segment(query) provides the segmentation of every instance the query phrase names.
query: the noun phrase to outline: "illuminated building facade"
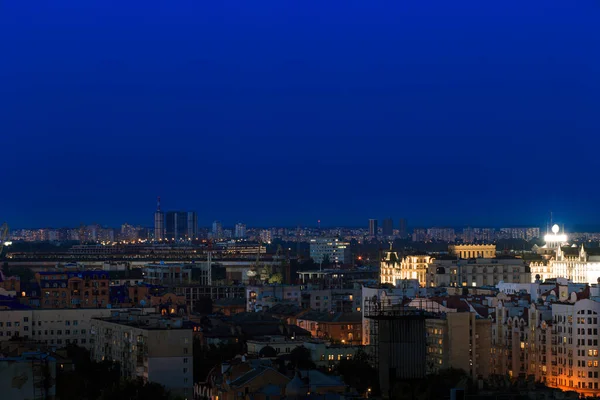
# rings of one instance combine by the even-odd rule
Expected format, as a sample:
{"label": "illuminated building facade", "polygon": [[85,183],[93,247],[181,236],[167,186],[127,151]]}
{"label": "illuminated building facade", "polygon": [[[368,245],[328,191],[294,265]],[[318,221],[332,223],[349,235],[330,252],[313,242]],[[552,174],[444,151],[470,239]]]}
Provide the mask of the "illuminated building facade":
{"label": "illuminated building facade", "polygon": [[514,378],[532,376],[539,382],[566,391],[575,391],[582,395],[591,397],[600,396],[600,374],[599,338],[600,304],[597,300],[600,293],[598,285],[587,286],[582,290],[570,291],[569,285],[558,282],[554,288],[542,294],[540,301],[530,304],[525,298],[500,294],[492,329],[492,362],[491,369],[493,374],[510,376]]}
{"label": "illuminated building facade", "polygon": [[467,245],[455,245],[449,246],[449,251],[453,254],[462,259],[485,258],[494,258],[496,255],[496,245],[490,245],[465,244]]}
{"label": "illuminated building facade", "polygon": [[380,283],[388,283],[396,286],[401,280],[412,279],[418,280],[421,286],[425,286],[427,283],[427,271],[429,266],[433,259],[431,256],[425,255],[417,255],[407,256],[400,260],[397,253],[392,251],[385,252],[385,254],[380,266]]}
{"label": "illuminated building facade", "polygon": [[537,253],[542,255],[545,259],[541,261],[532,262],[530,265],[533,280],[539,279],[544,280],[554,278],[565,278],[576,283],[585,283],[592,284],[597,282],[600,277],[600,256],[589,256],[582,245],[576,254],[573,254],[573,247],[562,247],[567,245],[567,235],[563,232],[561,233],[558,225],[552,226],[552,233],[545,235],[546,246],[533,248]]}

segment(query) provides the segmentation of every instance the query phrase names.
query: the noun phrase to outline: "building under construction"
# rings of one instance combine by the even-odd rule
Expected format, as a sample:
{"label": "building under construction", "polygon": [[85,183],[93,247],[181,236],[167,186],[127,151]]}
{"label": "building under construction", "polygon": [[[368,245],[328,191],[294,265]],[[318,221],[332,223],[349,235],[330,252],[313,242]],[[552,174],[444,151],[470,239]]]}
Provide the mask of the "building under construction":
{"label": "building under construction", "polygon": [[23,399],[40,400],[51,400],[55,398],[56,392],[56,362],[54,358],[42,352],[27,352],[18,357],[10,357],[0,358],[0,388],[2,388],[2,394],[0,397],[4,400],[19,400]]}
{"label": "building under construction", "polygon": [[426,299],[422,299],[419,307],[410,307],[402,304],[402,299],[395,296],[388,296],[380,298],[374,297],[365,300],[365,317],[371,321],[371,341],[375,363],[379,369],[381,393],[387,398],[396,382],[407,381],[425,378],[427,371],[426,359],[427,355],[427,344],[426,319],[439,317],[441,314],[438,303]]}

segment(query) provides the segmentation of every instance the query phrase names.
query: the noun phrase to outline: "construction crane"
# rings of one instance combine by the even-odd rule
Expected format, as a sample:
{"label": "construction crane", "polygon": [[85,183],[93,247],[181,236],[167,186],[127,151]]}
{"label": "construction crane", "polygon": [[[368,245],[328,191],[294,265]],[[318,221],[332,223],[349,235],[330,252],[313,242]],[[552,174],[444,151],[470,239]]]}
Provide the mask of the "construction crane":
{"label": "construction crane", "polygon": [[0,256],[2,255],[2,251],[8,238],[9,228],[8,224],[5,222],[0,228]]}

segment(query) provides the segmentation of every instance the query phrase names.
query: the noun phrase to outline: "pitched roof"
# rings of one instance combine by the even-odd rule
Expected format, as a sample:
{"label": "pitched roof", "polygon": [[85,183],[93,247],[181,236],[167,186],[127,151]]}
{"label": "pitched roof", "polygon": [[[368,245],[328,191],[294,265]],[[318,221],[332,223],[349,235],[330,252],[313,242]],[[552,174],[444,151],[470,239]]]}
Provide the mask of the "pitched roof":
{"label": "pitched roof", "polygon": [[362,316],[361,312],[343,313],[340,312],[336,313],[332,313],[316,311],[310,311],[298,318],[300,319],[310,321],[323,322],[353,323],[362,322]]}

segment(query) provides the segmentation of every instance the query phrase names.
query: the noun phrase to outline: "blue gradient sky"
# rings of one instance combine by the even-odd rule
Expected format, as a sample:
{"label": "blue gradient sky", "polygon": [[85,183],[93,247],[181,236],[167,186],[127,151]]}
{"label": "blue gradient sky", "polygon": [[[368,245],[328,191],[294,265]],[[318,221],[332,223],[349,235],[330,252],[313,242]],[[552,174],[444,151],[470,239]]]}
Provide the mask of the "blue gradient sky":
{"label": "blue gradient sky", "polygon": [[241,220],[252,225],[314,224],[320,218],[324,225],[366,225],[366,218],[407,217],[413,225],[477,225],[544,224],[550,210],[564,223],[600,223],[597,151],[600,144],[600,3],[596,1],[388,1],[162,1],[4,1],[0,6],[0,127],[3,177],[0,218],[17,227],[75,225],[81,222],[114,225],[126,222],[150,225],[156,196],[163,196],[163,209],[197,209],[201,225],[220,218],[226,225]]}

